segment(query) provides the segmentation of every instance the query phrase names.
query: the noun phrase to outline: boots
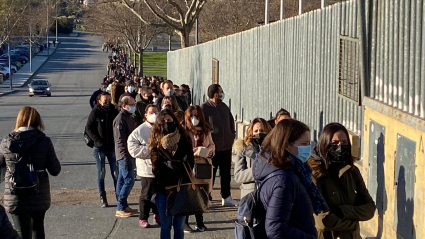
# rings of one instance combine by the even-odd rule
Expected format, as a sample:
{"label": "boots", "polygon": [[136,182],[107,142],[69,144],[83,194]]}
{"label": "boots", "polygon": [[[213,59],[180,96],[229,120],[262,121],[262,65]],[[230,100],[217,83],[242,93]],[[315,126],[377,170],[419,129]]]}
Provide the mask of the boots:
{"label": "boots", "polygon": [[106,193],[102,194],[100,196],[100,206],[103,208],[108,207],[108,201],[107,203]]}

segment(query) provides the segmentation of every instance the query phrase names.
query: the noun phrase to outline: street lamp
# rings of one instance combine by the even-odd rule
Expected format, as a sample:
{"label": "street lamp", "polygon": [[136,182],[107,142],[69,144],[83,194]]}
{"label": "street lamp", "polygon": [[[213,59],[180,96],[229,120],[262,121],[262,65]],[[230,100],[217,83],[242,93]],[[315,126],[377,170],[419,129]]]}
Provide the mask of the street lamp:
{"label": "street lamp", "polygon": [[9,22],[9,18],[5,19],[7,20],[6,24],[7,28],[8,47],[8,57],[9,73],[10,89],[11,90],[13,90],[12,82],[12,78],[11,63],[10,46],[10,33]]}
{"label": "street lamp", "polygon": [[49,4],[48,0],[46,0],[46,11],[47,9],[46,13],[47,17],[46,27],[46,31],[47,47],[47,56],[49,56],[49,6],[48,2]]}
{"label": "street lamp", "polygon": [[56,36],[55,41],[57,45],[58,37],[58,1],[56,1]]}

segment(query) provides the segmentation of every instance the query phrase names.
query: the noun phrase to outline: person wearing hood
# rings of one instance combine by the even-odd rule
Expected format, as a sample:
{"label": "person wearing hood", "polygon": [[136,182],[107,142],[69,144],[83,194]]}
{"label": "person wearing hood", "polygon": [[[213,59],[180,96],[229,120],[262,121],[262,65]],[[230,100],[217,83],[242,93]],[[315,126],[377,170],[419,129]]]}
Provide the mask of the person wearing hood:
{"label": "person wearing hood", "polygon": [[255,188],[255,181],[252,174],[252,166],[257,155],[260,151],[262,142],[268,133],[272,130],[269,124],[262,118],[255,118],[248,127],[247,129],[245,138],[236,140],[233,146],[236,152],[236,158],[234,172],[234,177],[236,182],[241,184],[240,188],[241,190],[241,198],[253,191]]}
{"label": "person wearing hood", "polygon": [[318,188],[330,209],[330,213],[325,213],[315,216],[319,239],[334,239],[338,238],[351,239],[361,239],[359,221],[366,221],[371,219],[374,215],[376,207],[374,202],[369,193],[359,170],[353,163],[353,158],[351,154],[351,145],[347,129],[342,125],[338,123],[331,123],[325,126],[319,138],[316,149],[316,153],[308,162],[313,171],[312,175],[316,182]]}
{"label": "person wearing hood", "polygon": [[148,221],[150,210],[152,209],[154,219],[157,224],[160,225],[160,216],[156,205],[151,202],[152,196],[154,193],[153,189],[155,176],[152,171],[152,162],[150,158],[150,152],[148,144],[149,138],[158,113],[158,109],[155,105],[149,104],[146,108],[146,112],[144,116],[145,122],[136,128],[130,135],[127,141],[130,155],[136,159],[137,175],[141,177],[141,191],[139,199],[139,208],[140,212],[139,217],[139,225],[143,228],[149,228],[150,226]]}
{"label": "person wearing hood", "polygon": [[[195,158],[195,163],[200,163],[212,165],[211,157],[214,155],[215,149],[215,145],[212,139],[211,132],[212,131],[209,126],[205,119],[203,112],[199,105],[194,106],[189,106],[184,115],[184,126],[188,131],[192,141],[193,150]],[[204,232],[207,228],[204,223],[203,214],[195,214],[196,222],[196,231],[200,232]],[[186,219],[185,228],[185,232],[191,232],[192,230],[189,224],[189,215]],[[208,193],[212,193],[212,179],[203,180],[201,181],[209,184]],[[203,156],[201,156],[201,152],[206,149],[207,153]]]}
{"label": "person wearing hood", "polygon": [[[36,238],[45,238],[44,221],[46,211],[50,208],[51,202],[50,186],[48,173],[53,176],[58,176],[61,170],[61,166],[54,149],[51,139],[43,133],[44,127],[41,117],[37,110],[28,106],[24,106],[19,112],[16,122],[15,129],[3,139],[0,145],[0,167],[7,167],[5,178],[4,205],[6,209],[12,216],[15,228],[23,239],[30,239],[34,236]],[[10,170],[17,162],[22,157],[28,156],[28,154],[32,155],[31,160],[38,177],[38,192],[31,195],[21,196],[12,192],[13,187],[9,181],[13,175]]]}
{"label": "person wearing hood", "polygon": [[191,139],[186,130],[178,123],[176,118],[171,110],[166,109],[159,112],[152,130],[149,140],[149,149],[151,153],[152,166],[155,177],[155,187],[156,195],[155,200],[161,219],[161,226],[160,239],[171,239],[171,228],[174,227],[174,239],[184,239],[184,223],[186,216],[173,216],[167,208],[167,200],[166,187],[181,184],[190,183],[191,179],[186,170],[193,168],[194,164],[194,154]]}
{"label": "person wearing hood", "polygon": [[312,181],[311,176],[311,169],[306,162],[309,158],[311,153],[310,129],[302,122],[292,119],[286,119],[279,122],[271,132],[267,135],[262,144],[262,151],[258,154],[257,158],[254,162],[252,171],[255,180],[262,181],[271,174],[276,175],[265,181],[260,189],[260,198],[266,212],[265,221],[265,230],[269,239],[282,238],[313,239],[317,239],[317,233],[313,214],[319,214],[329,210],[319,191]]}
{"label": "person wearing hood", "polygon": [[113,121],[118,114],[118,112],[111,103],[111,95],[104,91],[100,96],[98,102],[91,112],[87,120],[86,127],[86,132],[94,142],[93,153],[97,168],[98,187],[100,196],[100,207],[108,207],[108,203],[106,195],[105,184],[104,182],[106,169],[105,168],[105,158],[109,159],[108,160],[111,174],[114,184],[115,189],[117,180],[116,165],[116,159],[114,150]]}
{"label": "person wearing hood", "polygon": [[137,126],[141,125],[143,122],[145,118],[145,110],[147,105],[152,104],[153,104],[153,99],[152,92],[151,88],[147,87],[139,87],[139,92],[136,97],[136,110],[135,112],[132,116],[136,122]]}
{"label": "person wearing hood", "polygon": [[135,111],[135,100],[129,96],[122,97],[122,109],[114,120],[113,123],[113,130],[115,149],[115,153],[118,164],[118,174],[116,190],[117,202],[117,206],[116,217],[120,217],[127,218],[138,212],[138,210],[130,208],[128,204],[127,199],[134,185],[135,177],[135,171],[134,173],[135,166],[134,159],[129,153],[127,145],[127,141],[129,136],[135,128],[135,124],[134,120],[131,116]]}

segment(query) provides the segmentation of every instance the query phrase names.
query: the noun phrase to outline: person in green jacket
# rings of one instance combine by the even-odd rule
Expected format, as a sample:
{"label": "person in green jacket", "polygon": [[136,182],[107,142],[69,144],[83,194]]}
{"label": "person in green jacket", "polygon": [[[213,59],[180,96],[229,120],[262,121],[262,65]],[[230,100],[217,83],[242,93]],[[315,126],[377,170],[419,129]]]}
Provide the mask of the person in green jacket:
{"label": "person in green jacket", "polygon": [[359,170],[353,163],[353,158],[351,152],[351,145],[347,129],[342,125],[338,123],[331,123],[326,125],[321,134],[318,143],[312,156],[308,162],[313,171],[312,176],[321,194],[330,209],[328,212],[315,215],[316,227],[318,234],[318,239],[361,239],[359,221],[366,221],[371,219],[374,215],[376,207],[374,202],[369,193]]}

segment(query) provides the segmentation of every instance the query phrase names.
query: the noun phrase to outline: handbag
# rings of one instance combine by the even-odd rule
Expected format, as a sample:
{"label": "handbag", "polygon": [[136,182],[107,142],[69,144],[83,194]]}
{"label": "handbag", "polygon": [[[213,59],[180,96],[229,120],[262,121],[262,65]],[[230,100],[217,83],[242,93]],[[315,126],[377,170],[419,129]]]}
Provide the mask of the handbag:
{"label": "handbag", "polygon": [[87,133],[86,130],[86,126],[83,133],[83,137],[85,142],[88,147],[93,148],[94,146],[94,142]]}
{"label": "handbag", "polygon": [[166,187],[167,197],[167,213],[170,212],[174,216],[186,216],[204,213],[209,210],[208,201],[208,189],[209,185],[206,183],[197,183],[190,170],[190,166],[186,166],[186,162],[183,163],[184,168],[190,179],[191,183],[182,184],[182,178],[179,179],[178,185]]}

